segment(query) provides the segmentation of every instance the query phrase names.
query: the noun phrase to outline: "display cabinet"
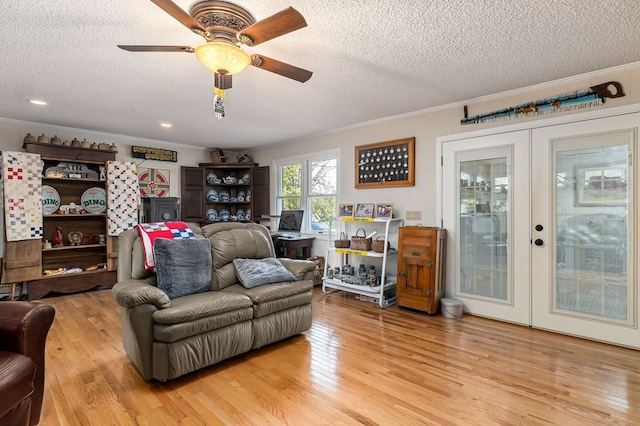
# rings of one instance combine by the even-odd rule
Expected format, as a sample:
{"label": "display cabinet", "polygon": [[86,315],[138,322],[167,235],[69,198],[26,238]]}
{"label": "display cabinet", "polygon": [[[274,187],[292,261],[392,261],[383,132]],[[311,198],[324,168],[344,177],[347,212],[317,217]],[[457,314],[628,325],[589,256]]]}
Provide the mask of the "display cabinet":
{"label": "display cabinet", "polygon": [[262,214],[268,213],[269,206],[268,199],[269,178],[268,166],[259,167],[254,163],[230,163],[224,164],[202,163],[197,167],[181,167],[182,220],[208,223],[222,221],[257,221]]}
{"label": "display cabinet", "polygon": [[41,274],[39,278],[27,281],[28,299],[38,299],[51,292],[68,293],[86,290],[98,286],[111,287],[116,283],[117,251],[112,237],[107,237],[107,223],[106,170],[107,162],[115,159],[115,152],[92,149],[40,144],[25,144],[25,151],[40,154],[43,162],[42,194],[43,200],[43,229],[44,241],[39,243],[41,247]]}
{"label": "display cabinet", "polygon": [[[396,259],[397,251],[397,242],[398,230],[403,224],[403,219],[375,218],[346,218],[333,218],[330,224],[329,241],[326,256],[327,260],[336,259],[338,264],[330,265],[329,261],[325,262],[322,292],[328,292],[338,290],[374,298],[381,307],[388,307],[395,303],[396,276],[387,274],[390,258]],[[376,231],[372,241],[381,236],[384,238],[383,245],[389,245],[380,251],[368,250],[361,250],[357,248],[342,248],[330,247],[342,232],[349,236],[353,236],[362,228],[367,236]]]}

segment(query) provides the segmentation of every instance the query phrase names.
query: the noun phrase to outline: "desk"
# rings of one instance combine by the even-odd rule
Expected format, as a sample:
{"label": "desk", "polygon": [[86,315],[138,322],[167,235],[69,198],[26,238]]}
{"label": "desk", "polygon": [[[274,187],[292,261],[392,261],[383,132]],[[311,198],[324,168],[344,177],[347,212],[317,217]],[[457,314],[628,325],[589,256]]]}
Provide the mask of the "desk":
{"label": "desk", "polygon": [[311,257],[311,252],[312,242],[316,237],[308,237],[286,238],[279,237],[278,240],[282,246],[283,250],[283,256],[295,259],[297,258],[298,249],[301,249],[302,253],[302,258],[305,259]]}

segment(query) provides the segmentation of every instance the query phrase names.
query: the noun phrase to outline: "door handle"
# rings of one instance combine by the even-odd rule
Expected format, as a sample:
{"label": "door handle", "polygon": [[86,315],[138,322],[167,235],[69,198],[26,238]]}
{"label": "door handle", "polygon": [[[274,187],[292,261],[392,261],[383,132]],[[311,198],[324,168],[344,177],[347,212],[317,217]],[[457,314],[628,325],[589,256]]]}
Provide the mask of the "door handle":
{"label": "door handle", "polygon": [[534,242],[534,244],[538,246],[542,246],[544,243],[542,239],[536,239]]}

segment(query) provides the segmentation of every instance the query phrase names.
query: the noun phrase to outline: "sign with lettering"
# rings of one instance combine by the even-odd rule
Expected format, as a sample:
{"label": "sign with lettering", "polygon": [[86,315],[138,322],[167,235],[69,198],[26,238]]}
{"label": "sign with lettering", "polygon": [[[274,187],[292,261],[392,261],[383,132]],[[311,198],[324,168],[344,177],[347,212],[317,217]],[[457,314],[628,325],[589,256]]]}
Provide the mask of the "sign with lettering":
{"label": "sign with lettering", "polygon": [[174,151],[156,148],[136,146],[132,146],[132,158],[140,158],[148,160],[167,161],[173,162],[177,162],[177,151]]}

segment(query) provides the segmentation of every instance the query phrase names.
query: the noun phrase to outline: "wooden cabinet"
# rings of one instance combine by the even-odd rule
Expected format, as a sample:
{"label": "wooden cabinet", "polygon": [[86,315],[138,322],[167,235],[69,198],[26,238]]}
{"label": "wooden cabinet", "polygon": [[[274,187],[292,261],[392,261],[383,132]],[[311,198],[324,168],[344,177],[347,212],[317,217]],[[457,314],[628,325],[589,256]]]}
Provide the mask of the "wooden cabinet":
{"label": "wooden cabinet", "polygon": [[207,223],[227,220],[252,221],[258,221],[262,214],[269,214],[269,166],[258,167],[255,163],[226,163],[220,164],[202,163],[197,167],[181,167],[181,210],[182,220],[186,221]]}
{"label": "wooden cabinet", "polygon": [[396,296],[398,305],[423,311],[433,315],[438,311],[440,299],[444,296],[444,283],[446,230],[440,228],[430,227],[413,226],[409,227],[401,227],[399,231],[398,249],[397,282]]}
{"label": "wooden cabinet", "polygon": [[[44,164],[42,184],[44,200],[46,191],[51,200],[59,199],[55,207],[48,206],[43,202],[43,231],[44,239],[51,241],[59,229],[63,239],[59,246],[45,247],[41,241],[37,241],[40,252],[39,276],[30,278],[27,286],[29,300],[38,299],[50,292],[68,293],[86,290],[100,285],[111,288],[116,281],[117,253],[112,236],[107,238],[106,181],[105,173],[107,162],[115,159],[115,152],[39,144],[25,144],[25,151],[40,154]],[[77,210],[69,210],[64,214],[60,214],[59,206],[74,206]],[[57,271],[62,268],[74,272],[46,275],[45,271]],[[75,243],[69,240],[70,232],[83,237]]]}

